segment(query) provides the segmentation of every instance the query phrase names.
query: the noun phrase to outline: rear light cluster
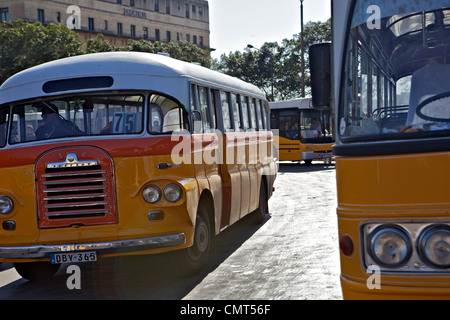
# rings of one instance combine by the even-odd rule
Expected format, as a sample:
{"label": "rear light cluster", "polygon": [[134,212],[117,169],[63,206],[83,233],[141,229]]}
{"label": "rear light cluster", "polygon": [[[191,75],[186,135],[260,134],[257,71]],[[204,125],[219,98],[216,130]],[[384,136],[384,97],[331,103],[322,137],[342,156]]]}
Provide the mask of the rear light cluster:
{"label": "rear light cluster", "polygon": [[373,265],[377,265],[385,271],[437,272],[450,271],[450,223],[445,222],[436,224],[424,223],[391,223],[387,224],[377,223],[370,223],[363,226],[362,231],[364,243],[364,257],[366,266]]}

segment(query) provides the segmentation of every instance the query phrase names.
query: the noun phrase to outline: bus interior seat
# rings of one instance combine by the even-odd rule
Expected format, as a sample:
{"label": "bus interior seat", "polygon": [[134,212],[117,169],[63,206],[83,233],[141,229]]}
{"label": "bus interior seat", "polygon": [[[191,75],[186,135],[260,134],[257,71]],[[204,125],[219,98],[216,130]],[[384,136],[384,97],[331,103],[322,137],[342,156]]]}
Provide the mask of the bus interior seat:
{"label": "bus interior seat", "polygon": [[415,71],[412,76],[411,81],[411,93],[406,126],[410,126],[417,123],[423,123],[426,121],[416,116],[416,109],[419,104],[427,98],[450,91],[450,64],[429,64],[422,68]]}

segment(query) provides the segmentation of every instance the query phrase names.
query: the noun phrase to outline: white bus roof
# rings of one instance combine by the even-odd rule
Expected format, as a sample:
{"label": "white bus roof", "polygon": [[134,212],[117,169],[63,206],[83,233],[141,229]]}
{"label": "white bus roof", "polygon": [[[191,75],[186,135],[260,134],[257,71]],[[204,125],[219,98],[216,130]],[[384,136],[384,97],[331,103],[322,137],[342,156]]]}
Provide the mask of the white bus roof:
{"label": "white bus roof", "polygon": [[[42,64],[18,73],[7,80],[0,88],[0,104],[33,98],[79,92],[90,92],[102,90],[147,90],[156,91],[167,94],[179,99],[188,99],[189,95],[188,81],[218,89],[228,90],[242,94],[250,95],[256,98],[265,99],[264,93],[257,87],[238,79],[191,63],[185,62],[161,55],[137,52],[111,52],[107,53],[99,53],[70,57]],[[87,77],[109,77],[113,79],[112,85],[104,88],[82,88],[73,90],[55,91],[47,94],[43,88],[46,83],[54,81],[81,78]],[[189,101],[185,100],[181,102],[189,106]]]}
{"label": "white bus roof", "polygon": [[300,99],[286,100],[287,101],[270,102],[269,105],[271,110],[276,109],[287,109],[291,108],[306,109],[313,109],[312,100],[311,98],[298,98]]}

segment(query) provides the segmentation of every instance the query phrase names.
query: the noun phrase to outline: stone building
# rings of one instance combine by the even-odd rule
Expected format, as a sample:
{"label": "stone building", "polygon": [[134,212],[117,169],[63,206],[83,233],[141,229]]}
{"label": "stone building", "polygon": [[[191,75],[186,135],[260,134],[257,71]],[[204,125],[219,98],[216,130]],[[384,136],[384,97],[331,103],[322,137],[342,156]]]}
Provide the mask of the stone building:
{"label": "stone building", "polygon": [[94,38],[99,33],[103,34],[106,40],[117,46],[125,46],[128,39],[146,39],[154,41],[187,41],[206,49],[210,49],[209,12],[208,1],[204,0],[22,0],[0,0],[0,22],[20,20],[28,22],[40,22],[45,25],[52,23],[60,23],[65,24],[79,34],[82,41],[86,41],[90,38]]}

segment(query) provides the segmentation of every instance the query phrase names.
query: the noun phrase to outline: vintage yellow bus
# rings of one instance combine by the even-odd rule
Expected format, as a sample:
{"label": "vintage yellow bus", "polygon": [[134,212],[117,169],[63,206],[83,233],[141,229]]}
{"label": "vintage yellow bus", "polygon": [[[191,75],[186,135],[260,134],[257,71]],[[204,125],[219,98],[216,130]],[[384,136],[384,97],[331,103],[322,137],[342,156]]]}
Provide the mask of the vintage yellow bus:
{"label": "vintage yellow bus", "polygon": [[336,116],[336,145],[333,149],[336,163],[336,169],[342,291],[345,299],[450,299],[450,293],[450,169],[450,3],[446,0],[414,1],[341,0],[332,2],[333,28],[333,81]]}
{"label": "vintage yellow bus", "polygon": [[62,263],[93,261],[103,257],[158,253],[177,250],[180,268],[188,272],[199,272],[206,261],[213,237],[249,213],[261,221],[268,212],[268,200],[272,194],[277,167],[272,154],[273,135],[270,130],[269,106],[263,93],[253,85],[197,65],[179,61],[166,56],[132,52],[115,52],[78,56],[47,63],[21,72],[7,80],[0,89],[0,262],[12,262],[20,275],[31,280],[52,276]]}
{"label": "vintage yellow bus", "polygon": [[278,153],[279,161],[303,161],[307,164],[311,164],[313,160],[323,160],[326,162],[331,162],[333,141],[332,132],[332,116],[329,107],[318,109],[314,108],[312,104],[312,100],[307,98],[273,102],[269,103],[271,111],[271,128],[275,130],[275,139],[277,139]]}

